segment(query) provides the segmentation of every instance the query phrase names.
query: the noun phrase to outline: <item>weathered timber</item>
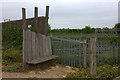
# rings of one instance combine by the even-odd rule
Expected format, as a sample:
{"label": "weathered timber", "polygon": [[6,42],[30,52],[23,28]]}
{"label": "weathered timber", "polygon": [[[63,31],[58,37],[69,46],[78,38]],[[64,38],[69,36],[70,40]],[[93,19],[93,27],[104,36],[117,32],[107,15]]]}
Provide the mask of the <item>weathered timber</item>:
{"label": "weathered timber", "polygon": [[85,41],[81,41],[69,39],[60,38],[54,37],[49,37],[52,39],[62,40],[65,41],[78,43],[87,43]]}
{"label": "weathered timber", "polygon": [[26,62],[28,59],[26,52],[27,54],[27,42],[26,38],[27,40],[26,35],[26,28],[27,30],[26,23],[26,13],[25,8],[22,8],[22,15],[23,21],[22,19],[23,25],[23,65],[24,69],[27,69],[28,68],[28,64],[27,66]]}
{"label": "weathered timber", "polygon": [[84,47],[84,55],[83,53],[84,57],[84,68],[88,67],[87,66],[86,53],[87,55],[87,43],[86,45],[87,41],[85,39],[84,42],[85,40]]}
{"label": "weathered timber", "polygon": [[90,38],[90,61],[91,61],[90,65],[91,69],[90,72],[92,77],[95,77],[96,75],[96,46],[97,46],[96,42],[97,42],[95,37],[91,37],[93,38]]}
{"label": "weathered timber", "polygon": [[26,62],[29,64],[36,64],[43,63],[43,62],[51,60],[58,57],[59,56],[53,55],[49,56],[48,56],[41,58],[36,59]]}

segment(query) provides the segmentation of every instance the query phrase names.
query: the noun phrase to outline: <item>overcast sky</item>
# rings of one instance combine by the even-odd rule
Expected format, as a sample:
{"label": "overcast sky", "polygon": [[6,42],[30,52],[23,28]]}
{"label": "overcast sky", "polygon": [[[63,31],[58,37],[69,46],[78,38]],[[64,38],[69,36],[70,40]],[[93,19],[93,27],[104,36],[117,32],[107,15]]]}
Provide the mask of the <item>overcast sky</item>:
{"label": "overcast sky", "polygon": [[0,8],[2,15],[2,20],[7,19],[15,20],[17,19],[21,19],[22,17],[22,12],[21,12],[23,7],[26,8],[27,12],[27,18],[33,17],[34,15],[34,8],[35,6],[38,7],[39,12],[39,16],[43,16],[45,15],[45,11],[46,5],[48,5],[50,6],[49,23],[51,25],[52,29],[57,28],[82,28],[88,25],[92,27],[98,28],[107,27],[111,28],[112,27],[118,22],[118,0],[103,0],[105,1],[99,0],[89,0],[89,3],[88,0],[32,0],[34,1],[30,0],[26,1],[22,0],[16,2],[15,0],[13,1],[4,0],[3,2],[2,0],[2,8],[0,4],[1,10]]}

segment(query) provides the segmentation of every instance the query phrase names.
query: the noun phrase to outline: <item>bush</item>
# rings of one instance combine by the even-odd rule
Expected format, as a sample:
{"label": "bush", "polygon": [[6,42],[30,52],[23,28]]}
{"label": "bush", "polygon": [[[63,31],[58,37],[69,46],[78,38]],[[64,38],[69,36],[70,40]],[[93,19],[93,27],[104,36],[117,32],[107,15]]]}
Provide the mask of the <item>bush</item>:
{"label": "bush", "polygon": [[15,26],[9,25],[8,25],[2,29],[2,40],[3,50],[6,49],[13,48],[22,49],[23,33],[23,31],[21,27],[19,28]]}

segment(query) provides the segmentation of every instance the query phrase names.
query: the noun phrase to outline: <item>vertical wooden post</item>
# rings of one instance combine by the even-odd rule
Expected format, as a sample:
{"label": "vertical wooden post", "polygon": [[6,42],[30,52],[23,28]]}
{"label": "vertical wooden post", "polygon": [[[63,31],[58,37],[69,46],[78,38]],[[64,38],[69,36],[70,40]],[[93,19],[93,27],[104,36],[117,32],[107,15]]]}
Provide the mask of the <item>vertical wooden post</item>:
{"label": "vertical wooden post", "polygon": [[48,20],[49,18],[49,6],[46,6],[46,16]]}
{"label": "vertical wooden post", "polygon": [[87,52],[87,40],[84,40],[85,44],[84,42],[84,55],[83,53],[84,57],[84,68],[88,67],[87,66],[86,56]]}
{"label": "vertical wooden post", "polygon": [[91,68],[90,72],[92,77],[95,77],[96,75],[96,45],[97,47],[96,42],[97,42],[95,37],[91,37],[93,38],[90,38],[90,52],[91,64]]}
{"label": "vertical wooden post", "polygon": [[26,13],[25,8],[22,8],[22,13],[23,25],[23,63],[24,69],[27,69],[28,68],[26,63],[27,59],[27,55],[26,50],[27,50],[26,39],[26,32],[27,28],[26,21]]}
{"label": "vertical wooden post", "polygon": [[45,26],[44,31],[45,29],[45,35],[48,35],[48,25],[49,13],[49,6],[46,6],[46,17],[45,22]]}
{"label": "vertical wooden post", "polygon": [[39,32],[38,25],[38,7],[35,7],[35,13],[34,17],[36,17],[34,19],[36,20],[34,20],[35,32],[39,33],[37,32]]}
{"label": "vertical wooden post", "polygon": [[26,22],[26,12],[25,8],[22,8],[22,13],[23,25],[23,29],[26,30],[27,29]]}

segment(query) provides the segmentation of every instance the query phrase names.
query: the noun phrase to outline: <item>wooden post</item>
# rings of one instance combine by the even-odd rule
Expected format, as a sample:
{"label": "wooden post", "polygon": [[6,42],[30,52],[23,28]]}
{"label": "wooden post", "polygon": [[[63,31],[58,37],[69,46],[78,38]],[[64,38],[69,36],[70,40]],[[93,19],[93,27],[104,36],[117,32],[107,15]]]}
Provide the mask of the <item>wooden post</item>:
{"label": "wooden post", "polygon": [[26,20],[26,12],[25,8],[22,8],[22,16],[23,22],[23,26],[22,26],[25,31],[27,29]]}
{"label": "wooden post", "polygon": [[87,66],[86,56],[87,52],[87,40],[83,40],[85,41],[84,46],[84,55],[83,53],[84,57],[84,68],[88,67]]}
{"label": "wooden post", "polygon": [[48,35],[48,25],[49,13],[49,6],[46,6],[46,13],[45,26],[45,30],[44,28],[45,32],[45,35]]}
{"label": "wooden post", "polygon": [[38,25],[38,7],[35,7],[35,16],[34,14],[35,20],[34,20],[35,32],[39,33],[37,32],[39,32]]}
{"label": "wooden post", "polygon": [[93,38],[90,38],[90,55],[91,61],[90,65],[91,69],[90,72],[92,77],[95,77],[96,75],[96,45],[97,47],[96,42],[97,42],[95,37],[91,37]]}
{"label": "wooden post", "polygon": [[46,16],[48,20],[49,18],[49,6],[46,6]]}
{"label": "wooden post", "polygon": [[27,50],[26,39],[26,32],[27,28],[26,21],[26,13],[25,8],[22,8],[22,13],[23,25],[23,63],[24,69],[27,69],[28,68],[26,63],[27,59],[27,55],[26,50]]}

